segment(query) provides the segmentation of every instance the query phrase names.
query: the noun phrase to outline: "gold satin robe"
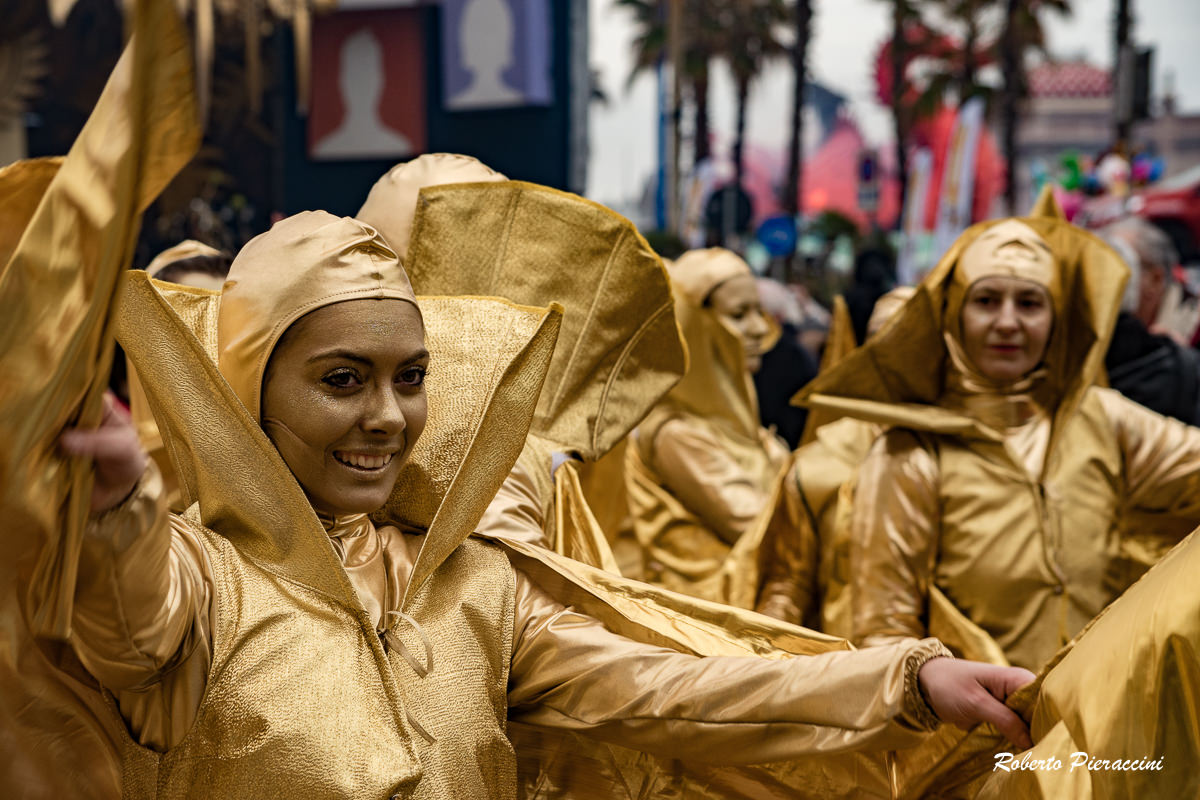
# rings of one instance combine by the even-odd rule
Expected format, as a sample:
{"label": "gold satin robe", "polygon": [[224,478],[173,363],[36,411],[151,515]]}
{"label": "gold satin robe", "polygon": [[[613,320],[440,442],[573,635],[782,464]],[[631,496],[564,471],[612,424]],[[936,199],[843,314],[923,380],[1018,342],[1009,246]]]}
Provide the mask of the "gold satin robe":
{"label": "gold satin robe", "polygon": [[[736,658],[698,658],[611,634],[599,622],[558,603],[506,559],[500,548],[475,539],[463,544],[410,604],[397,608],[423,537],[356,517],[329,522],[328,533],[373,630],[378,630],[394,677],[402,686],[413,754],[389,731],[388,716],[363,715],[360,682],[353,679],[356,651],[366,651],[353,620],[327,611],[293,632],[295,618],[314,615],[312,600],[237,553],[236,547],[199,525],[192,511],[183,518],[165,514],[158,484],[152,477],[124,505],[99,518],[88,530],[73,640],[86,666],[112,691],[140,744],[126,791],[137,792],[143,760],[157,760],[158,796],[213,796],[254,787],[256,796],[284,796],[291,790],[276,784],[270,768],[281,765],[277,751],[305,741],[305,758],[325,768],[307,775],[309,792],[357,795],[372,786],[347,781],[353,756],[396,754],[375,771],[394,780],[374,788],[411,797],[512,797],[517,773],[513,752],[504,734],[505,720],[574,731],[673,758],[732,764],[797,757],[807,750],[802,732],[814,722],[853,728],[866,721],[834,698],[844,692],[862,696],[881,675],[894,675],[888,703],[898,712],[905,697],[897,649],[885,649],[865,658],[850,652],[798,661]],[[817,675],[825,675],[828,692],[811,691]],[[327,702],[341,696],[349,715]],[[370,736],[367,748],[346,743]]]}
{"label": "gold satin robe", "polygon": [[[1037,670],[1153,563],[1144,553],[1163,554],[1185,530],[1200,522],[1200,430],[1156,415],[1109,389],[1091,388],[1075,414],[1060,423],[1062,432],[1040,479],[1034,480],[1006,443],[897,428],[880,437],[861,467],[855,498],[853,569],[863,578],[854,588],[854,637],[869,645],[930,632],[930,592],[935,588],[998,643],[1009,663]],[[1156,528],[1130,531],[1120,523],[1127,514],[1146,517],[1154,514]]]}
{"label": "gold satin robe", "polygon": [[626,455],[626,482],[635,531],[645,552],[645,580],[689,595],[745,607],[753,606],[756,580],[753,570],[757,557],[757,545],[783,480],[782,474],[787,462],[787,449],[769,432],[759,427],[757,440],[737,435],[719,422],[657,408],[636,430]]}
{"label": "gold satin robe", "polygon": [[795,451],[782,498],[769,525],[760,556],[762,583],[755,610],[775,618],[819,629],[826,633],[849,638],[852,634],[850,604],[852,576],[850,569],[850,519],[853,509],[853,482],[860,464],[882,430],[878,424],[847,418],[821,425],[812,441]]}

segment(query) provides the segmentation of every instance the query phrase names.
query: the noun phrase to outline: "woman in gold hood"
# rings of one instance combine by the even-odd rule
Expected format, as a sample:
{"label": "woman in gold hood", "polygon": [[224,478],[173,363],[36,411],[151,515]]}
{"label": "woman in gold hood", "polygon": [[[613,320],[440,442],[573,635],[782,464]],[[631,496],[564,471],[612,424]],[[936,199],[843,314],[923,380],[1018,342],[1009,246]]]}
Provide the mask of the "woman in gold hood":
{"label": "woman in gold hood", "polygon": [[[65,432],[61,447],[94,460],[93,513],[80,557],[71,642],[86,668],[113,694],[132,737],[125,750],[126,797],[320,796],[446,798],[515,796],[518,764],[505,729],[514,722],[575,731],[672,757],[745,764],[906,741],[941,715],[960,724],[995,719],[1022,739],[1020,722],[987,696],[963,714],[960,699],[983,684],[1004,695],[1029,674],[944,659],[937,641],[907,642],[868,653],[837,652],[792,659],[705,658],[625,638],[551,597],[520,564],[553,578],[554,558],[472,537],[461,513],[498,486],[525,438],[513,419],[528,419],[548,357],[544,322],[532,326],[531,345],[488,372],[517,380],[483,387],[502,407],[493,427],[506,450],[468,454],[465,461],[444,464],[446,439],[413,471],[403,471],[427,422],[485,425],[467,405],[467,384],[441,410],[426,403],[425,370],[438,370],[430,328],[396,256],[372,228],[360,222],[311,211],[280,222],[239,253],[220,296],[185,288],[158,290],[139,275],[129,280],[119,330],[176,454],[226,453],[220,474],[196,460],[180,476],[199,501],[181,517],[164,512],[159,484],[128,420],[111,407],[99,429]],[[426,300],[452,330],[510,330],[556,316],[494,301],[442,299]],[[164,340],[140,332],[169,305],[191,320],[198,336],[215,338],[215,361],[188,362],[201,343],[180,339],[167,373],[153,369]],[[446,498],[421,528],[374,523],[367,513],[417,518],[437,490]],[[587,605],[588,598],[576,588],[569,603]],[[486,361],[502,342],[473,356]],[[225,416],[195,412],[223,406]]]}
{"label": "woman in gold hood", "polygon": [[1049,208],[1047,214],[980,225],[964,233],[897,316],[874,339],[805,391],[813,404],[890,426],[875,442],[858,473],[851,532],[852,622],[855,640],[870,645],[935,634],[968,656],[1037,670],[1176,541],[1200,522],[1200,431],[1162,417],[1094,384],[1119,303],[1126,268],[1105,244],[1067,223]]}
{"label": "woman in gold hood", "polygon": [[754,548],[745,544],[731,557],[735,546],[763,514],[788,453],[784,444],[760,425],[752,377],[773,332],[760,307],[754,277],[744,259],[721,247],[687,252],[669,267],[679,323],[688,348],[689,362],[686,374],[639,426],[627,451],[626,477],[634,529],[645,555],[647,580],[686,594],[746,606],[753,604],[753,590],[740,586],[745,566],[752,560]]}

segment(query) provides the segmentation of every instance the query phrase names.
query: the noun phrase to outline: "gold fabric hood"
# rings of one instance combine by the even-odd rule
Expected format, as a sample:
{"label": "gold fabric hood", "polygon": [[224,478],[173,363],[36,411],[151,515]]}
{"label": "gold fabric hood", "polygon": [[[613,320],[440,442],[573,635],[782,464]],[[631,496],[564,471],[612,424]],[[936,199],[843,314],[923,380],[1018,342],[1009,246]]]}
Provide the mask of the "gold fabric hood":
{"label": "gold fabric hood", "polygon": [[321,211],[308,211],[286,218],[246,244],[235,258],[222,291],[218,317],[218,366],[253,419],[259,421],[262,379],[272,350],[288,327],[306,313],[334,303],[367,298],[396,298],[416,304],[416,298],[398,258],[373,228],[351,218],[340,218]]}
{"label": "gold fabric hood", "polygon": [[571,194],[528,183],[509,181],[501,183],[459,184],[425,188],[420,192],[407,268],[414,285],[421,294],[500,296],[517,303],[542,304],[551,300],[564,306],[562,331],[530,431],[587,461],[598,459],[626,435],[684,373],[686,363],[665,269],[630,221],[597,204]]}
{"label": "gold fabric hood", "polygon": [[[979,223],[962,234],[918,287],[913,297],[867,342],[846,357],[834,370],[819,376],[795,396],[795,401],[873,421],[915,428],[996,438],[998,434],[986,425],[963,414],[936,406],[945,386],[949,357],[944,335],[948,302],[956,265],[966,249],[984,233],[1008,220]],[[1056,312],[1055,327],[1043,362],[1050,366],[1045,379],[1059,413],[1072,409],[1100,373],[1129,271],[1116,253],[1098,238],[1068,223],[1052,201],[1042,197],[1035,209],[1036,215],[1019,219],[1050,245],[1059,272],[1051,290]]]}
{"label": "gold fabric hood", "polygon": [[717,313],[703,303],[714,289],[731,278],[752,274],[746,262],[730,251],[719,247],[688,252],[672,263],[669,272],[676,303],[676,315],[690,354],[686,375],[664,398],[655,417],[681,412],[713,421],[737,436],[758,443],[759,420],[757,398],[750,373],[746,368],[744,345],[740,336],[720,319]]}
{"label": "gold fabric hood", "polygon": [[[145,383],[147,397],[171,455],[186,503],[198,502],[202,523],[233,541],[259,563],[353,608],[353,590],[314,511],[277,451],[216,366],[221,293],[151,281],[142,273],[129,273],[118,323],[118,338]],[[433,368],[428,378],[429,424],[402,470],[390,502],[376,514],[376,520],[428,531],[405,594],[410,597],[449,553],[470,534],[522,448],[530,419],[551,355],[561,313],[558,309],[531,309],[493,300],[431,297],[421,302]]]}
{"label": "gold fabric hood", "polygon": [[374,184],[356,217],[376,228],[395,250],[405,264],[409,261],[408,254],[418,203],[418,194],[423,188],[434,185],[507,181],[506,177],[471,156],[444,153],[422,155],[410,161],[396,165]]}

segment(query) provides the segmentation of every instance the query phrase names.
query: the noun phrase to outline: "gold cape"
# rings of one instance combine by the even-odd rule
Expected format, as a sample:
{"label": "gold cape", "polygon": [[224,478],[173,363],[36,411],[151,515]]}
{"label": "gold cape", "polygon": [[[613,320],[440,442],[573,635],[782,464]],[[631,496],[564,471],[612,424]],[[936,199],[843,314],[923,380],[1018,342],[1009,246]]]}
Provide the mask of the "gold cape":
{"label": "gold cape", "polygon": [[0,303],[5,319],[0,345],[8,377],[0,390],[0,436],[6,444],[0,462],[0,508],[7,530],[0,637],[0,745],[0,794],[32,798],[115,798],[120,796],[119,721],[65,642],[53,641],[70,633],[77,561],[88,510],[91,470],[85,462],[59,457],[55,445],[63,426],[96,424],[111,362],[110,302],[119,277],[131,258],[142,211],[196,151],[200,136],[196,122],[187,39],[170,3],[141,2],[132,18],[132,38],[83,130],[66,158],[19,162],[0,170]]}
{"label": "gold cape", "polygon": [[645,553],[645,579],[675,591],[746,608],[752,607],[757,589],[757,552],[777,495],[782,488],[787,449],[760,425],[752,380],[746,367],[743,339],[703,303],[710,292],[724,281],[750,272],[744,261],[727,251],[716,248],[686,254],[670,268],[677,317],[690,355],[687,374],[641,422],[626,451],[626,484],[635,533]]}
{"label": "gold cape", "polygon": [[[480,522],[480,531],[489,535],[520,538],[605,569],[618,570],[607,539],[585,501],[578,471],[610,451],[683,375],[687,359],[675,319],[667,275],[660,262],[633,225],[610,210],[579,197],[532,184],[507,182],[428,187],[421,191],[414,223],[411,277],[419,291],[439,294],[500,296],[518,303],[558,302],[564,309],[563,326],[527,443],[510,476]],[[621,514],[619,509],[605,508],[607,515]]]}

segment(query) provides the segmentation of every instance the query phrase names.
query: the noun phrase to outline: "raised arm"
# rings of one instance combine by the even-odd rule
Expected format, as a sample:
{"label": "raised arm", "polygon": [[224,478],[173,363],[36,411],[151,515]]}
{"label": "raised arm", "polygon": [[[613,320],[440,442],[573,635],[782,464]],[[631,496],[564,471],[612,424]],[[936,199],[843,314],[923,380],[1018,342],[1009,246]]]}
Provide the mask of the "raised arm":
{"label": "raised arm", "polygon": [[137,738],[146,744],[164,749],[183,736],[198,706],[211,656],[209,617],[212,598],[210,569],[203,548],[191,528],[166,511],[157,469],[147,460],[126,413],[108,399],[103,424],[95,430],[70,430],[64,433],[60,445],[67,452],[93,460],[95,477],[91,518],[84,537],[72,624],[71,642],[82,662],[104,687],[113,691]]}

